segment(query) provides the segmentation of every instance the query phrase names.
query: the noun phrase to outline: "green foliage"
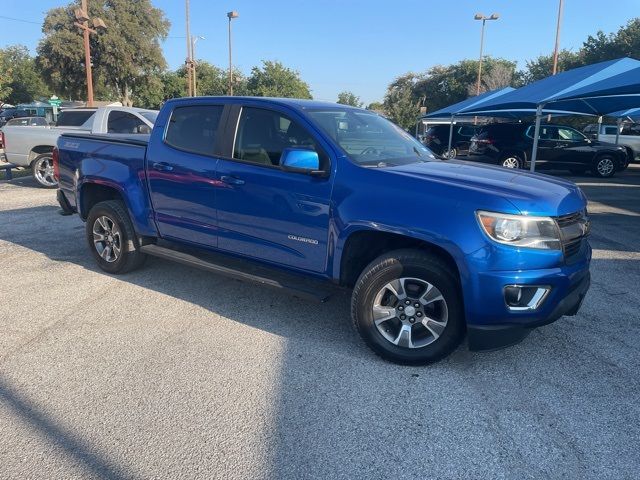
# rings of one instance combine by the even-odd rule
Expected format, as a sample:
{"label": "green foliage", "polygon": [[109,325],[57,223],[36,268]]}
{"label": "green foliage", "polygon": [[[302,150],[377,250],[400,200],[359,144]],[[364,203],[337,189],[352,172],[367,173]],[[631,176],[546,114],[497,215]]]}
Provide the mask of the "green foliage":
{"label": "green foliage", "polygon": [[[148,97],[148,92],[158,87],[157,78],[167,68],[159,42],[168,35],[169,23],[161,10],[153,7],[150,0],[107,0],[89,3],[89,18],[102,18],[107,26],[106,31],[90,35],[90,42],[94,75],[94,88],[97,98],[111,98],[116,95],[125,105],[130,105],[135,96]],[[48,83],[54,91],[67,98],[83,98],[86,92],[84,62],[84,52],[81,33],[75,25],[73,10],[79,7],[80,1],[75,1],[65,7],[55,8],[47,13],[43,26],[44,36],[38,47],[38,63]]]}
{"label": "green foliage", "polygon": [[415,126],[417,117],[419,113],[419,108],[423,99],[419,98],[416,94],[416,86],[424,77],[413,73],[408,73],[395,79],[389,86],[383,102],[384,109],[389,118],[404,129],[409,130]]}
{"label": "green foliage", "polygon": [[365,108],[368,110],[370,110],[380,112],[384,112],[384,104],[381,102],[372,102]]}
{"label": "green foliage", "polygon": [[256,96],[273,97],[282,97],[308,99],[312,98],[308,84],[301,79],[299,72],[288,68],[278,61],[263,61],[262,67],[253,67],[251,74],[247,81],[247,86],[248,94]]}
{"label": "green foliage", "polygon": [[5,103],[8,96],[12,91],[12,89],[10,85],[11,81],[11,71],[8,64],[4,51],[0,49],[0,106]]}
{"label": "green foliage", "polygon": [[[523,75],[523,79],[526,84],[545,78],[551,75],[553,70],[553,55],[543,55],[534,60],[528,61],[526,64],[526,69]],[[560,50],[558,53],[558,72],[568,70],[583,65],[579,54],[566,50]]]}
{"label": "green foliage", "polygon": [[26,46],[14,45],[0,51],[0,62],[2,73],[2,78],[0,81],[0,98],[11,104],[28,103],[48,95],[48,91],[41,75],[36,66],[34,59],[30,55]]}
{"label": "green foliage", "polygon": [[363,103],[359,100],[361,99],[353,93],[349,91],[342,91],[338,95],[337,103],[357,107],[362,107]]}

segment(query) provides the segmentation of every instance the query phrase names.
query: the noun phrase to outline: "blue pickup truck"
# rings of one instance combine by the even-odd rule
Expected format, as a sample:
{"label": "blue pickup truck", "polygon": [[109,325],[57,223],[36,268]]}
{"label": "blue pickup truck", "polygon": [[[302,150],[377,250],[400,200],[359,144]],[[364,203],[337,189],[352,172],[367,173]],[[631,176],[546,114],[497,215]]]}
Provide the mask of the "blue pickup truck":
{"label": "blue pickup truck", "polygon": [[590,285],[589,222],[584,194],[574,183],[542,175],[457,161],[441,161],[407,133],[379,115],[359,108],[314,101],[241,97],[203,97],[170,100],[163,107],[148,140],[66,133],[59,138],[54,158],[55,174],[59,180],[58,200],[65,213],[77,213],[86,223],[87,243],[100,268],[115,275],[140,267],[149,254],[269,287],[288,289],[298,296],[323,301],[338,288],[352,291],[351,318],[366,345],[385,359],[404,364],[425,364],[446,357],[467,335],[470,349],[491,349],[513,344],[524,338],[531,329],[577,312]]}

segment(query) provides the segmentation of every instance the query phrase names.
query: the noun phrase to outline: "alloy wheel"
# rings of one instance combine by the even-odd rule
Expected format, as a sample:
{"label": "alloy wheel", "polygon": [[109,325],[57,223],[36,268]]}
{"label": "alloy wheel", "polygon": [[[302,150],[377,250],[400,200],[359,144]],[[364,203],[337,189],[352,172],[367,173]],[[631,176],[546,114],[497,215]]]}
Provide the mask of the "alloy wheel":
{"label": "alloy wheel", "polygon": [[520,162],[518,158],[516,157],[507,157],[507,158],[503,160],[502,166],[508,168],[516,169],[520,168]]}
{"label": "alloy wheel", "polygon": [[57,181],[55,180],[54,175],[53,159],[50,157],[43,157],[35,162],[33,167],[35,176],[37,181],[43,185],[50,187],[57,185]]}
{"label": "alloy wheel", "polygon": [[600,175],[604,177],[610,176],[614,170],[615,167],[613,161],[608,157],[604,157],[598,161],[597,166],[597,170]]}
{"label": "alloy wheel", "polygon": [[392,281],[383,286],[375,297],[372,308],[373,319],[378,332],[389,342],[400,347],[413,349],[424,347],[433,343],[443,334],[448,322],[448,310],[446,301],[438,288],[426,281],[418,278],[404,277]]}
{"label": "alloy wheel", "polygon": [[122,238],[121,233],[116,223],[107,216],[100,216],[95,221],[92,229],[94,246],[100,257],[108,263],[113,263],[119,259],[122,249]]}

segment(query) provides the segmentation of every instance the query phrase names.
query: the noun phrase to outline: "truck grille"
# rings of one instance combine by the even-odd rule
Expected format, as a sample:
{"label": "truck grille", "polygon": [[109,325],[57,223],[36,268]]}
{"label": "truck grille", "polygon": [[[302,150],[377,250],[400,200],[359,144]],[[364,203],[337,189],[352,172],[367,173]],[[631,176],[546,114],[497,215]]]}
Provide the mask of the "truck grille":
{"label": "truck grille", "polygon": [[560,230],[560,234],[565,258],[565,261],[569,263],[581,252],[583,244],[590,231],[590,223],[587,211],[584,210],[555,218]]}

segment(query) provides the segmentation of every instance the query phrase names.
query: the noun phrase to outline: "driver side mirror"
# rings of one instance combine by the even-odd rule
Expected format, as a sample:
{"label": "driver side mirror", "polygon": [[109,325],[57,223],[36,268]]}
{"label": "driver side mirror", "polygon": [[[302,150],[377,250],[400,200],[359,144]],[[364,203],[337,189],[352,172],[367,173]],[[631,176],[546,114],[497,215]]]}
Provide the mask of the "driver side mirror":
{"label": "driver side mirror", "polygon": [[298,148],[285,148],[282,153],[280,160],[280,167],[285,171],[300,173],[303,173],[314,176],[325,176],[328,174],[324,171],[320,170],[320,161],[318,153],[314,150]]}

